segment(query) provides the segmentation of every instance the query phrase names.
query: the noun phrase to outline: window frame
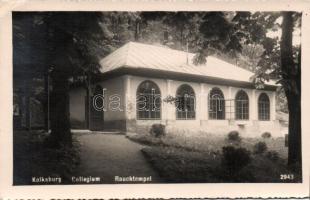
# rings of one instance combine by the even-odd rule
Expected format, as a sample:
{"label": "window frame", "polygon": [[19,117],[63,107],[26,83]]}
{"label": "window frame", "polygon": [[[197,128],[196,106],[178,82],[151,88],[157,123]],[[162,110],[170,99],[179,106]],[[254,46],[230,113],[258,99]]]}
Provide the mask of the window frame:
{"label": "window frame", "polygon": [[[226,118],[226,114],[225,99],[224,95],[221,89],[217,87],[215,87],[211,89],[208,96],[208,118],[211,120],[225,120]],[[217,96],[220,98],[211,98],[211,95],[213,96]],[[218,107],[222,107],[222,110],[218,110]],[[215,107],[216,111],[213,111],[213,108]],[[215,113],[215,117],[213,116]],[[211,94],[213,93],[215,93],[216,94]],[[215,102],[215,106],[214,105]],[[223,114],[220,114],[221,113]]]}
{"label": "window frame", "polygon": [[[179,86],[176,92],[176,120],[196,120],[196,96],[193,87],[187,84],[183,84]],[[181,98],[186,104],[187,105],[192,109],[189,112],[185,107],[185,111],[180,111],[178,107],[179,107],[180,104],[178,103]],[[188,92],[189,94],[185,93]],[[188,90],[188,91],[186,90],[187,88]],[[181,117],[179,116],[180,114],[181,116]],[[185,116],[185,117],[182,116],[186,115]]]}
{"label": "window frame", "polygon": [[[139,120],[161,120],[162,116],[162,108],[161,91],[158,85],[153,81],[149,80],[144,80],[146,81],[142,81],[138,86],[136,92],[136,119]],[[144,111],[140,111],[138,106],[140,97],[143,97],[147,100],[145,101],[146,105],[145,107],[151,108],[150,107],[150,106],[159,105],[159,110],[147,109],[149,110]],[[150,88],[145,89],[150,91],[144,92],[146,91],[141,92],[138,90],[142,89],[143,84],[148,84],[146,83],[150,83]],[[159,94],[159,102],[156,102],[156,96],[158,96]],[[144,112],[144,116],[142,116],[142,112]],[[152,91],[155,91],[154,94]],[[144,95],[145,96],[140,96],[140,95]],[[153,100],[152,102],[152,98],[154,98]]]}
{"label": "window frame", "polygon": [[[268,95],[264,92],[263,92],[259,95],[258,100],[258,120],[261,121],[270,121],[270,99]],[[263,98],[266,97],[267,99],[267,101],[262,101],[261,98]],[[261,107],[262,106],[264,107]]]}
{"label": "window frame", "polygon": [[[249,120],[250,116],[250,102],[248,94],[244,90],[240,90],[236,93],[235,98],[235,120]],[[247,99],[243,99],[239,100],[238,97],[240,96],[242,95]],[[239,108],[238,104],[242,106]],[[246,104],[243,102],[247,102]]]}

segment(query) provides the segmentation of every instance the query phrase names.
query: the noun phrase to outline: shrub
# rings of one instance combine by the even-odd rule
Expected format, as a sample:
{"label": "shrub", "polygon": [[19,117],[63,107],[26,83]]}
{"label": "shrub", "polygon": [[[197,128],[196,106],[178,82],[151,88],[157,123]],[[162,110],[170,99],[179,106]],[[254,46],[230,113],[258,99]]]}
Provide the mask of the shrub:
{"label": "shrub", "polygon": [[265,142],[259,142],[254,145],[254,150],[253,150],[255,154],[261,154],[265,152],[266,152],[267,148],[267,146]]}
{"label": "shrub", "polygon": [[247,150],[244,148],[236,148],[232,146],[227,146],[222,148],[222,154],[223,152],[222,159],[222,166],[228,170],[230,174],[235,174],[248,164],[250,163],[251,159],[251,153]]}
{"label": "shrub", "polygon": [[150,130],[150,134],[155,137],[161,137],[166,135],[165,126],[166,125],[158,124],[153,124]]}
{"label": "shrub", "polygon": [[266,139],[271,138],[271,133],[269,132],[265,132],[261,135],[262,137],[262,138]]}
{"label": "shrub", "polygon": [[228,140],[231,141],[237,141],[237,142],[241,141],[241,137],[239,136],[239,132],[237,131],[232,131],[228,133]]}
{"label": "shrub", "polygon": [[279,160],[279,156],[278,152],[274,151],[269,151],[266,153],[266,157],[271,160],[274,161],[275,161]]}

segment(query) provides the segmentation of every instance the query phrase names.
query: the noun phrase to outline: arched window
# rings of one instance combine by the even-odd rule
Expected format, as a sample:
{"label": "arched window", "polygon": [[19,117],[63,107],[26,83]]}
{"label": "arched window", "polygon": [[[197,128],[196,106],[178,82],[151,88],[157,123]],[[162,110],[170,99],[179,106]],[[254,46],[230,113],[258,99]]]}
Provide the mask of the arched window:
{"label": "arched window", "polygon": [[195,95],[194,91],[191,86],[184,84],[185,85],[181,85],[177,91],[176,98],[176,109],[177,119],[195,119]]}
{"label": "arched window", "polygon": [[249,100],[248,96],[245,91],[240,90],[236,95],[235,102],[235,116],[237,120],[248,120],[249,118]]}
{"label": "arched window", "polygon": [[261,120],[270,120],[270,103],[268,95],[265,93],[261,93],[258,100],[258,119]]}
{"label": "arched window", "polygon": [[137,119],[160,119],[161,117],[161,94],[159,88],[154,82],[150,81],[143,81],[139,86],[137,90],[137,100],[136,104],[137,112]]}
{"label": "arched window", "polygon": [[222,92],[219,88],[213,88],[210,93],[209,96],[209,118],[212,119],[225,119],[225,101],[224,96]]}

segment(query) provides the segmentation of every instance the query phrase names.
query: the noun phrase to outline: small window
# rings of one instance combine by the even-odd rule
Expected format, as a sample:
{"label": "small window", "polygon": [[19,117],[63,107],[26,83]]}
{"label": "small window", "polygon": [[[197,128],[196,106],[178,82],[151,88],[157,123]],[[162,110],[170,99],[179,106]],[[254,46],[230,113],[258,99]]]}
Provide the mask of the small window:
{"label": "small window", "polygon": [[194,91],[191,86],[187,85],[181,85],[177,91],[176,100],[176,107],[177,119],[184,119],[186,120],[195,119],[195,95]]}
{"label": "small window", "polygon": [[159,88],[154,82],[150,81],[143,81],[139,86],[137,90],[136,109],[137,107],[137,119],[146,119],[144,120],[151,119],[160,119],[161,117],[161,94]]}
{"label": "small window", "polygon": [[235,114],[236,120],[248,120],[249,118],[249,99],[247,93],[242,90],[240,90],[237,94],[235,100]]}
{"label": "small window", "polygon": [[258,101],[258,116],[259,120],[270,120],[270,103],[268,95],[265,93],[261,93],[263,94],[260,94]]}
{"label": "small window", "polygon": [[217,88],[213,88],[210,93],[209,96],[209,117],[210,119],[214,119],[218,120],[225,119],[225,101],[224,96],[221,90]]}

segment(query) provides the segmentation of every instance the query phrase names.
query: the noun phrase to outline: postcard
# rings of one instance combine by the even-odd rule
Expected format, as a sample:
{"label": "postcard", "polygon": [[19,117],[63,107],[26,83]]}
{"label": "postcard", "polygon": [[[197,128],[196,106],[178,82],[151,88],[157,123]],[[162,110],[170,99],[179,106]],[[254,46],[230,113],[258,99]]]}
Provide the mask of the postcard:
{"label": "postcard", "polygon": [[308,84],[309,44],[309,4],[304,1],[280,3],[269,1],[200,2],[88,1],[2,1],[0,38],[1,50],[1,118],[1,178],[0,197],[5,199],[94,198],[164,198],[305,197],[309,196],[309,105]]}

